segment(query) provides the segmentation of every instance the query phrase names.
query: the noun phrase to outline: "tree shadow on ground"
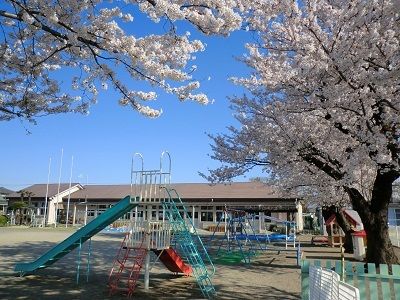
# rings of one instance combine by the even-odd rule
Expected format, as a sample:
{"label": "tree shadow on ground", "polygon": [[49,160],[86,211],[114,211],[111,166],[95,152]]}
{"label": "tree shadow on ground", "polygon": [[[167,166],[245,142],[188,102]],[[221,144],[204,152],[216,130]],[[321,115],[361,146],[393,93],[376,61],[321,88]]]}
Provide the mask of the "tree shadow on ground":
{"label": "tree shadow on ground", "polygon": [[[74,250],[54,264],[45,269],[38,270],[35,274],[24,277],[20,277],[13,271],[16,263],[33,261],[55,246],[58,243],[44,242],[27,242],[0,247],[0,254],[0,299],[13,299],[20,300],[31,299],[58,300],[127,299],[126,294],[118,293],[110,296],[107,282],[114,258],[120,246],[122,235],[110,234],[103,234],[108,240],[99,240],[93,239],[91,245],[90,270],[88,282],[86,280],[88,241],[83,246],[81,252],[81,259],[79,283],[77,285],[77,269],[78,249]],[[217,272],[213,280],[217,292],[216,299],[300,299],[299,293],[291,293],[269,285],[268,280],[263,274],[270,276],[284,276],[289,272],[299,273],[293,259],[293,265],[288,264],[285,255],[279,255],[268,253],[262,253],[259,257],[255,257],[251,264],[238,266],[223,266],[217,265]],[[144,289],[143,275],[140,276],[133,298],[140,299],[204,299],[194,278],[190,277],[177,276],[169,272],[158,262],[151,271],[149,291]],[[255,284],[256,279],[260,284]]]}
{"label": "tree shadow on ground", "polygon": [[[21,277],[13,271],[16,263],[33,261],[57,244],[57,243],[42,242],[38,243],[34,242],[24,243],[24,247],[16,246],[1,247],[0,256],[7,259],[0,264],[0,299],[66,299],[70,300],[77,299],[126,299],[126,294],[118,293],[110,296],[107,284],[108,276],[112,266],[113,260],[119,248],[119,242],[111,241],[92,241],[91,247],[92,251],[90,258],[90,269],[88,281],[86,282],[87,263],[86,258],[88,247],[86,242],[81,251],[81,258],[79,282],[77,284],[77,266],[78,250],[76,249],[47,268],[38,270],[33,274]],[[143,284],[143,275],[141,275],[134,294],[137,299],[168,299],[169,294],[171,299],[201,299],[202,295],[193,279],[186,277],[172,274],[159,268],[155,268],[151,274],[150,289],[146,291]]]}

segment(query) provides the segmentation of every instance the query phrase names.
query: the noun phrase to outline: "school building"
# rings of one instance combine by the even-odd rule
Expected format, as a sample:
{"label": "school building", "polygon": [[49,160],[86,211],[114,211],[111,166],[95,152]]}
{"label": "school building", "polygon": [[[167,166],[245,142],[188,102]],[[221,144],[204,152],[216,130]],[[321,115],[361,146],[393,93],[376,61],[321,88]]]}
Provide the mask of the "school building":
{"label": "school building", "polygon": [[[285,197],[271,187],[259,182],[238,182],[236,183],[211,185],[206,183],[180,183],[170,184],[169,187],[176,190],[185,206],[189,217],[197,228],[206,229],[216,224],[221,218],[225,209],[245,210],[260,216],[269,216],[287,221],[296,221],[297,231],[303,231],[302,206],[300,199],[296,198]],[[85,224],[95,218],[117,202],[136,189],[129,184],[123,185],[84,185],[77,183],[70,184],[35,184],[24,189],[24,194],[22,198],[20,193],[13,193],[7,196],[10,206],[13,202],[22,200],[26,202],[38,224],[45,219],[47,224],[54,224],[57,217],[58,222],[65,223],[67,214],[70,225]],[[162,218],[162,207],[153,202],[151,206],[151,220],[158,220]],[[143,207],[138,207],[138,217],[147,218],[143,213]],[[135,214],[134,210],[129,214]],[[131,217],[127,214],[126,219]]]}

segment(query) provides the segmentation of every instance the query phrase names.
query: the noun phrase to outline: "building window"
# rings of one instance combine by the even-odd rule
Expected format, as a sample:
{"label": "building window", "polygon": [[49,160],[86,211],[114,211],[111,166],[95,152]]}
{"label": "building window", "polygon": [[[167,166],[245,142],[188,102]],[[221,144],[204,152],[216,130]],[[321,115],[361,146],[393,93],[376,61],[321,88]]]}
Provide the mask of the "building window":
{"label": "building window", "polygon": [[388,210],[388,221],[389,225],[396,226],[400,226],[400,209],[398,208],[392,208]]}
{"label": "building window", "polygon": [[204,211],[208,211],[206,210],[211,211],[213,210],[213,206],[201,206],[201,210]]}
{"label": "building window", "polygon": [[400,203],[400,185],[398,184],[396,184],[392,186],[392,195],[391,202],[394,203]]}
{"label": "building window", "polygon": [[[264,215],[267,217],[271,217],[271,211],[268,211],[264,212]],[[271,220],[266,218],[265,221],[265,222],[270,223],[271,221]]]}
{"label": "building window", "polygon": [[201,212],[201,221],[206,222],[212,222],[213,220],[213,212]]}
{"label": "building window", "polygon": [[[192,211],[188,211],[187,213],[189,218],[192,218]],[[196,220],[198,217],[198,213],[196,210],[195,215]]]}

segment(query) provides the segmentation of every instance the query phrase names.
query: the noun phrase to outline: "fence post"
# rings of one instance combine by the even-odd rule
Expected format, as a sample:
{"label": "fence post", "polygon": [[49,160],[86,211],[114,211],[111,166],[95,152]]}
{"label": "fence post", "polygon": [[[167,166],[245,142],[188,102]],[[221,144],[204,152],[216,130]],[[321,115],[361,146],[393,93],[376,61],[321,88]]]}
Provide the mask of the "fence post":
{"label": "fence post", "polygon": [[302,260],[301,273],[301,299],[304,300],[309,300],[309,269],[310,265],[309,261],[305,260]]}
{"label": "fence post", "polygon": [[297,249],[296,254],[297,254],[296,257],[296,262],[297,266],[300,266],[301,254],[301,249],[300,242],[299,240]]}
{"label": "fence post", "polygon": [[[382,292],[383,299],[390,299],[391,297],[390,287],[388,278],[381,278],[381,282]],[[388,265],[386,264],[380,264],[379,269],[381,275],[389,275],[388,269]]]}
{"label": "fence post", "polygon": [[[379,299],[378,296],[378,291],[377,278],[375,277],[369,277],[369,283],[370,299]],[[368,274],[373,275],[377,274],[375,264],[373,263],[368,263]]]}

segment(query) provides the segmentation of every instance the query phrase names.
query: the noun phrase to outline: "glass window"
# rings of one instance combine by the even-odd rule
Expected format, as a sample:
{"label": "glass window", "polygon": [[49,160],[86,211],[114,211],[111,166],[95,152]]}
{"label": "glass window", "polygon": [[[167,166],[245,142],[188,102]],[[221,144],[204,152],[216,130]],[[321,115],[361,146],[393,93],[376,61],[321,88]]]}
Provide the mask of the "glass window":
{"label": "glass window", "polygon": [[400,224],[400,209],[396,209],[394,210],[395,212],[395,222],[398,227]]}
{"label": "glass window", "polygon": [[205,221],[212,222],[213,220],[213,213],[211,212],[202,212],[201,215],[201,221]]}

